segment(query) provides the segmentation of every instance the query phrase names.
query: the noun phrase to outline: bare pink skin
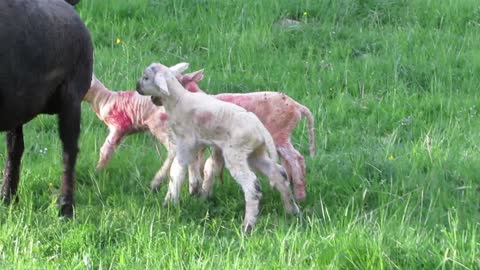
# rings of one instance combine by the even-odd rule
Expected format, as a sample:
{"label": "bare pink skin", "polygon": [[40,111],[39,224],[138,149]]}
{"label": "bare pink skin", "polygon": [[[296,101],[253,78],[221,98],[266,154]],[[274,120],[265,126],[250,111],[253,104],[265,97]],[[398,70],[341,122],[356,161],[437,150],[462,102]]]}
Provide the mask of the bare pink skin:
{"label": "bare pink skin", "polygon": [[[315,151],[315,139],[312,114],[308,108],[298,103],[287,95],[277,92],[253,92],[244,94],[232,93],[227,93],[215,95],[215,97],[223,101],[233,103],[244,108],[248,111],[255,113],[260,120],[265,126],[272,136],[279,154],[283,161],[283,164],[295,189],[295,196],[297,200],[304,200],[306,196],[306,167],[304,158],[293,146],[291,142],[291,136],[294,129],[303,116],[307,120],[310,142],[310,155],[314,157]],[[188,91],[195,92],[204,92],[198,87],[197,82],[203,78],[203,70],[184,75],[181,82]],[[213,172],[219,174],[224,163],[214,165],[217,169]],[[223,162],[214,156],[214,163]]]}
{"label": "bare pink skin", "polygon": [[88,102],[100,120],[106,124],[109,130],[109,134],[100,150],[100,156],[96,168],[99,170],[105,167],[109,161],[114,151],[125,136],[138,132],[149,131],[157,140],[163,144],[168,151],[168,156],[164,163],[153,179],[152,186],[158,187],[167,178],[171,164],[175,156],[170,149],[172,149],[167,132],[167,115],[162,107],[156,106],[149,97],[139,95],[136,91],[112,91],[106,88],[99,80],[94,77],[90,88],[84,98],[84,101]]}

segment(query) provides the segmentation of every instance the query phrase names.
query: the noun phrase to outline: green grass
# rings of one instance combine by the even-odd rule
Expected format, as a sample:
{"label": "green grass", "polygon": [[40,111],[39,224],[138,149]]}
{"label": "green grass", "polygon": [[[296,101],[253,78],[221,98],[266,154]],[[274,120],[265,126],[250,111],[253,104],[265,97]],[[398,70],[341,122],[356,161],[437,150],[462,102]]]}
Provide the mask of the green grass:
{"label": "green grass", "polygon": [[[228,176],[224,184],[216,183],[214,199],[206,202],[189,196],[185,186],[179,207],[161,208],[165,187],[157,194],[150,193],[149,182],[165,157],[165,151],[156,152],[151,135],[137,134],[126,139],[107,168],[99,173],[95,172],[95,164],[107,130],[87,105],[83,104],[81,146],[77,167],[76,218],[70,222],[58,219],[56,202],[61,174],[61,144],[57,136],[56,117],[40,116],[25,126],[25,150],[19,191],[20,203],[10,207],[0,206],[0,269],[9,269],[307,269],[480,269],[479,221],[480,201],[480,129],[478,88],[480,84],[480,7],[477,0],[338,0],[304,1],[276,0],[255,1],[185,0],[181,1],[137,0],[83,0],[77,9],[91,30],[95,46],[95,74],[111,89],[133,89],[144,68],[153,61],[171,64],[183,61],[191,62],[191,71],[205,67],[205,77],[200,86],[212,93],[273,89],[282,91],[309,107],[314,112],[318,150],[314,158],[306,157],[308,200],[300,204],[305,218],[300,221],[285,215],[279,195],[262,182],[264,192],[258,224],[250,238],[241,235],[244,201],[239,187]],[[302,122],[294,132],[294,145],[308,157],[307,126]],[[298,19],[303,25],[287,30],[276,23],[283,18]],[[0,153],[6,153],[2,143]]]}

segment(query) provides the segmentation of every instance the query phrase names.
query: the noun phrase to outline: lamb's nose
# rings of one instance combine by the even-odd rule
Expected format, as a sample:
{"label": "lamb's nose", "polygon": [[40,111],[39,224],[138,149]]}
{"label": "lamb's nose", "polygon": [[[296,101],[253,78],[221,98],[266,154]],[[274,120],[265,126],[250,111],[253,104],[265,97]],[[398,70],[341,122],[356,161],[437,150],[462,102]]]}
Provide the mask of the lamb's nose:
{"label": "lamb's nose", "polygon": [[136,86],[136,91],[141,94],[143,94],[141,90],[140,81],[137,81]]}

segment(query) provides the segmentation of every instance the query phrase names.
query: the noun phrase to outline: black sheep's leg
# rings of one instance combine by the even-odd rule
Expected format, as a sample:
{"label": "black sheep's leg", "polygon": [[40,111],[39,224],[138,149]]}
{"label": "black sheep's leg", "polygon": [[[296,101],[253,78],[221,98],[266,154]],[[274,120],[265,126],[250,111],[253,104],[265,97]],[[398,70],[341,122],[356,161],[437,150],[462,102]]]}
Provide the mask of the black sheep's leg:
{"label": "black sheep's leg", "polygon": [[80,130],[80,117],[81,113],[80,108],[80,99],[74,96],[65,97],[62,101],[61,110],[59,114],[59,132],[63,145],[63,171],[61,193],[59,196],[58,201],[60,207],[60,211],[59,215],[71,218],[73,215],[74,200],[75,168],[76,160],[78,152],[78,141]]}
{"label": "black sheep's leg", "polygon": [[[9,204],[14,196],[16,195],[19,179],[21,159],[24,149],[23,130],[22,126],[20,126],[7,132],[6,138],[7,148],[7,158],[4,169],[4,181],[1,195],[4,203]],[[15,197],[16,201],[18,199]]]}

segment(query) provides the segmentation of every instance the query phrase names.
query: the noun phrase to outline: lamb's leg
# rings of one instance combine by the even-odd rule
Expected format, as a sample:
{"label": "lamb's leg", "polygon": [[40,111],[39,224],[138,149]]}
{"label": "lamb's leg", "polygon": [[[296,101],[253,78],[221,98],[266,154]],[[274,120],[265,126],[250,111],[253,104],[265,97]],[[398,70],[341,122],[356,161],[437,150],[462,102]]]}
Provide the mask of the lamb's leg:
{"label": "lamb's leg", "polygon": [[268,177],[271,185],[280,192],[282,200],[284,204],[285,209],[287,213],[296,215],[300,214],[300,210],[294,199],[290,186],[287,175],[283,167],[275,163],[270,159],[265,151],[261,149],[250,156],[249,161],[250,165],[256,170],[262,173]]}
{"label": "lamb's leg", "polygon": [[306,192],[305,173],[306,169],[304,157],[296,150],[290,142],[287,142],[277,145],[277,150],[284,161],[285,167],[288,173],[295,188],[295,198],[298,200],[304,200],[306,196]]}
{"label": "lamb's leg", "polygon": [[[74,184],[75,180],[74,177],[76,160],[78,152],[78,140],[80,132],[80,121],[81,115],[80,98],[77,97],[65,96],[61,103],[61,110],[58,117],[59,119],[59,132],[63,147],[63,171],[61,193],[58,199],[58,202],[60,206],[60,215],[67,217],[73,217],[74,207]],[[69,91],[73,89],[65,89]]]}
{"label": "lamb's leg", "polygon": [[175,158],[175,151],[168,148],[168,152],[167,157],[161,167],[157,172],[151,182],[151,188],[152,192],[158,192],[159,189],[161,185],[168,177],[167,177],[169,173],[173,162]]}
{"label": "lamb's leg", "polygon": [[185,178],[187,171],[187,166],[179,163],[178,156],[174,158],[170,171],[170,176],[171,178],[169,184],[168,191],[165,197],[163,205],[166,206],[169,202],[173,202],[174,204],[178,204],[180,196],[181,186]]}
{"label": "lamb's leg", "polygon": [[205,148],[201,148],[197,153],[193,162],[188,166],[189,182],[189,193],[192,195],[199,194],[200,192],[200,186],[202,181],[201,177],[200,168],[202,167],[202,163],[204,163],[204,152]]}
{"label": "lamb's leg", "polygon": [[247,233],[251,232],[256,223],[259,210],[259,203],[261,196],[261,186],[255,174],[249,168],[247,160],[248,154],[236,152],[234,149],[230,150],[223,149],[223,155],[226,168],[229,170],[232,176],[241,186],[245,197],[245,215],[243,223],[243,231]]}
{"label": "lamb's leg", "polygon": [[[175,145],[173,144],[171,139],[163,138],[158,140],[164,145],[167,150],[167,157],[161,167],[157,172],[151,182],[151,188],[152,192],[158,192],[158,190],[161,185],[168,177],[173,161],[175,158]],[[157,139],[159,138],[156,135]]]}
{"label": "lamb's leg", "polygon": [[110,128],[110,132],[101,148],[99,160],[96,167],[97,170],[100,170],[105,167],[111,158],[112,155],[118,145],[120,144],[121,140],[124,136],[125,132],[123,132],[115,128]]}
{"label": "lamb's leg", "polygon": [[162,184],[168,177],[172,163],[176,155],[175,152],[175,145],[173,142],[173,138],[170,137],[167,131],[167,126],[166,122],[162,119],[167,115],[164,113],[159,114],[154,114],[145,122],[149,128],[150,131],[157,140],[164,146],[167,151],[167,157],[163,163],[161,167],[157,172],[151,182],[151,188],[152,192],[157,192]]}
{"label": "lamb's leg", "polygon": [[221,149],[217,148],[214,148],[211,157],[209,157],[205,163],[204,170],[204,178],[202,186],[202,197],[205,198],[211,197],[212,193],[212,187],[216,177],[220,174],[224,166],[224,162]]}
{"label": "lamb's leg", "polygon": [[4,174],[4,181],[2,189],[2,199],[5,204],[9,204],[14,196],[17,201],[17,197],[15,197],[17,190],[19,181],[20,167],[21,163],[21,159],[24,149],[23,131],[22,126],[21,126],[9,131],[6,136],[7,152],[7,158],[5,163]]}

